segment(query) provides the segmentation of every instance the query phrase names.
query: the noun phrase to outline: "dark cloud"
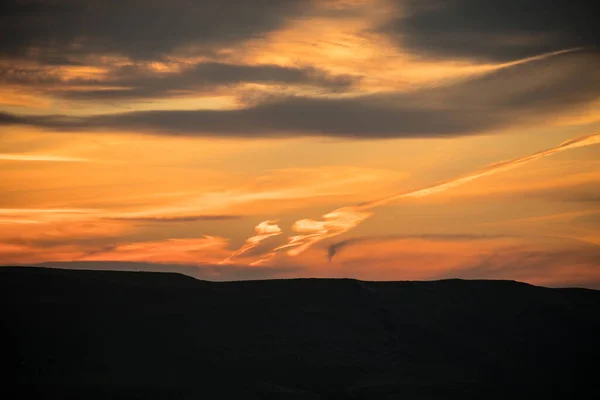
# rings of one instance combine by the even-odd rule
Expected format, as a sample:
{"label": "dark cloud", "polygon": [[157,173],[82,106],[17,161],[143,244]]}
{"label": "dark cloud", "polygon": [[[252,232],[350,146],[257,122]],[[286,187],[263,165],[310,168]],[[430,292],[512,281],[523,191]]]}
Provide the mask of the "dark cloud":
{"label": "dark cloud", "polygon": [[563,199],[570,201],[580,202],[593,203],[600,203],[600,194],[600,189],[596,189],[596,191],[592,193],[580,193],[573,195],[568,196],[564,196],[565,198]]}
{"label": "dark cloud", "polygon": [[3,244],[22,246],[28,246],[33,248],[48,249],[55,247],[66,245],[73,246],[77,246],[86,252],[95,253],[112,250],[116,247],[115,243],[122,239],[118,236],[107,236],[99,237],[95,236],[81,237],[71,237],[67,239],[63,236],[59,236],[51,234],[44,234],[37,237],[30,238],[24,237],[19,237],[4,239],[0,242]]}
{"label": "dark cloud", "polygon": [[[107,74],[108,78],[103,80],[78,78],[72,79],[64,78],[48,69],[40,68],[8,68],[0,69],[0,83],[25,86],[48,90],[49,94],[71,100],[89,100],[93,101],[114,100],[140,100],[195,95],[202,94],[226,86],[231,86],[243,83],[256,83],[272,85],[297,86],[311,86],[334,92],[347,89],[360,78],[347,75],[331,75],[315,68],[299,68],[265,64],[261,65],[248,65],[213,62],[205,62],[184,69],[180,72],[159,73],[143,65],[131,65],[112,69]],[[77,90],[69,90],[69,86],[77,86]]]}
{"label": "dark cloud", "polygon": [[168,135],[255,137],[306,135],[363,138],[424,137],[470,135],[523,124],[542,122],[552,115],[569,110],[598,98],[600,87],[600,53],[576,52],[530,62],[507,68],[470,80],[416,92],[368,95],[349,98],[312,98],[296,96],[270,98],[244,109],[230,110],[172,110],[142,111],[83,117],[60,116],[16,116],[5,114],[0,117],[0,124],[28,124],[50,129],[63,130],[135,131]]}
{"label": "dark cloud", "polygon": [[312,85],[335,91],[349,87],[355,80],[348,76],[331,76],[317,69],[285,67],[274,65],[238,65],[212,62],[199,64],[181,73],[160,74],[155,72],[150,73],[139,68],[129,67],[115,71],[114,78],[108,81],[84,82],[73,82],[91,86],[118,86],[126,88],[113,90],[96,89],[71,91],[52,92],[62,97],[75,100],[117,100],[159,98],[196,94],[212,90],[220,86],[244,83],[253,83],[295,85]]}
{"label": "dark cloud", "polygon": [[[68,83],[67,81],[56,74],[43,68],[21,68],[12,66],[0,69],[0,82],[4,84],[34,86],[46,86],[63,85]],[[97,82],[89,80],[73,80],[73,83],[78,84],[96,84]]]}
{"label": "dark cloud", "polygon": [[243,265],[228,264],[226,265],[214,265],[208,264],[192,265],[140,262],[98,261],[75,261],[73,262],[48,262],[36,265],[40,266],[54,268],[94,270],[140,271],[161,272],[170,272],[184,274],[198,279],[214,281],[225,281],[248,280],[280,278],[300,273],[301,268],[292,266],[264,267],[257,266],[251,267]]}
{"label": "dark cloud", "polygon": [[593,10],[593,3],[588,0],[504,0],[491,2],[478,0],[433,0],[429,2],[405,0],[395,0],[403,9],[402,15],[380,27],[379,31],[390,35],[398,41],[401,46],[417,53],[446,57],[463,57],[499,60],[508,60],[521,58],[568,48],[584,46],[595,46],[599,45],[600,31],[597,15]]}
{"label": "dark cloud", "polygon": [[171,52],[186,46],[199,46],[207,51],[262,35],[281,27],[289,17],[298,15],[308,5],[306,0],[171,0],[4,0],[0,6],[0,55],[35,57],[43,62],[53,64],[70,63],[69,55],[106,54],[118,54],[137,59],[159,59]]}
{"label": "dark cloud", "polygon": [[[587,203],[600,202],[600,178],[597,179],[567,186],[561,186],[545,188],[525,188],[527,187],[522,188],[521,193],[524,195],[534,196],[546,200],[557,200],[567,202],[577,202]],[[577,175],[573,174],[573,180],[577,179]],[[506,195],[510,195],[510,193],[506,193]]]}
{"label": "dark cloud", "polygon": [[237,215],[197,215],[193,216],[187,216],[165,217],[142,217],[120,218],[106,218],[108,219],[116,221],[148,222],[151,223],[168,223],[187,222],[210,221],[215,221],[238,220],[242,218],[241,216]]}
{"label": "dark cloud", "polygon": [[7,113],[1,112],[0,110],[0,125],[20,124],[24,124],[28,123],[24,118]]}

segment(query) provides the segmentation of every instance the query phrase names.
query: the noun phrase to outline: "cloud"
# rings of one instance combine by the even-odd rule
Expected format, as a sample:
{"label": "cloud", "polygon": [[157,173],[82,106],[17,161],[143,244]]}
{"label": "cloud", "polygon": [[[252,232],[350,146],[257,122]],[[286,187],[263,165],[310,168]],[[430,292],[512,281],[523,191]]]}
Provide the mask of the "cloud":
{"label": "cloud", "polygon": [[[219,264],[225,264],[230,263],[232,259],[241,255],[257,247],[262,242],[270,237],[281,235],[283,233],[279,226],[274,221],[266,220],[256,225],[255,229],[256,235],[252,236],[245,241],[244,245],[220,262]],[[262,260],[260,260],[251,264],[252,265],[256,265],[260,264]]]}
{"label": "cloud", "polygon": [[[0,82],[8,84],[41,87],[45,87],[51,95],[71,100],[95,101],[114,100],[137,100],[187,96],[209,93],[221,87],[249,83],[277,85],[309,85],[335,92],[349,88],[358,79],[347,75],[330,75],[323,71],[309,67],[301,68],[268,64],[250,65],[214,62],[204,62],[183,68],[179,71],[158,71],[144,64],[133,64],[110,69],[101,78],[91,79],[66,77],[45,69],[27,69],[5,68],[0,75]],[[76,90],[69,89],[76,86]]]}
{"label": "cloud", "polygon": [[82,2],[74,0],[6,0],[0,7],[0,54],[12,56],[25,56],[38,59],[44,63],[62,64],[69,63],[70,57],[93,54],[118,54],[134,59],[160,59],[177,50],[188,50],[195,47],[205,52],[210,52],[221,46],[227,46],[266,34],[283,26],[287,18],[298,15],[307,8],[307,2],[300,0],[254,0],[250,2],[243,0],[195,1],[179,0],[170,1],[158,0],[93,0]]}
{"label": "cloud", "polygon": [[599,188],[594,188],[594,193],[582,193],[570,194],[563,196],[563,200],[589,203],[600,203],[600,192]]}
{"label": "cloud", "polygon": [[435,0],[427,2],[404,0],[395,0],[398,6],[398,14],[375,29],[393,38],[401,48],[420,54],[438,57],[459,57],[495,60],[511,60],[571,47],[588,46],[597,46],[600,32],[595,15],[591,8],[591,3],[586,0],[559,0],[550,2],[543,0],[504,0],[491,3],[478,0]]}
{"label": "cloud", "polygon": [[187,222],[210,221],[217,221],[238,220],[242,218],[242,216],[236,215],[191,215],[187,216],[159,217],[121,217],[103,218],[106,219],[117,221],[145,222],[152,223],[172,223]]}
{"label": "cloud", "polygon": [[55,155],[39,154],[0,154],[0,161],[31,161],[54,162],[90,162],[91,160],[83,158],[66,156]]}
{"label": "cloud", "polygon": [[0,262],[9,263],[28,263],[52,260],[70,260],[94,253],[107,251],[125,239],[132,230],[132,226],[122,221],[97,220],[97,211],[59,209],[0,209]]}
{"label": "cloud", "polygon": [[72,208],[0,208],[0,215],[37,215],[50,214],[54,215],[59,214],[90,214],[99,211],[94,209]]}
{"label": "cloud", "polygon": [[0,111],[0,125],[22,124],[26,124],[28,122],[25,118],[13,115]]}
{"label": "cloud", "polygon": [[555,147],[525,156],[492,164],[480,170],[464,176],[435,184],[429,187],[413,191],[406,193],[402,193],[377,200],[361,204],[361,209],[368,209],[383,205],[405,198],[418,198],[440,193],[480,178],[506,171],[520,166],[552,155],[560,152],[576,148],[600,144],[600,133],[597,133],[568,140]]}
{"label": "cloud", "polygon": [[270,97],[243,109],[227,110],[169,110],[141,111],[80,117],[62,115],[32,116],[0,115],[0,124],[27,124],[49,129],[66,130],[132,131],[168,135],[254,137],[325,136],[358,138],[445,137],[478,134],[517,125],[546,122],[548,118],[595,100],[600,90],[600,52],[577,52],[558,55],[512,66],[471,80],[414,92],[372,94],[352,97],[304,97],[300,96]]}
{"label": "cloud", "polygon": [[465,186],[459,190],[453,191],[443,198],[437,198],[442,201],[453,201],[457,198],[465,200],[471,197],[510,197],[517,193],[522,196],[547,200],[554,200],[574,202],[580,202],[593,201],[598,199],[597,195],[600,191],[600,173],[593,172],[595,167],[592,163],[586,163],[578,160],[577,164],[581,172],[576,171],[574,164],[553,169],[551,173],[547,171],[531,168],[519,174],[506,175],[499,180],[487,181],[477,185]]}
{"label": "cloud", "polygon": [[226,251],[228,241],[224,238],[212,236],[205,236],[201,238],[183,239],[172,239],[156,241],[140,242],[118,244],[114,246],[106,251],[99,251],[92,254],[86,254],[76,259],[86,261],[138,261],[159,262],[182,263],[209,263],[222,259]]}
{"label": "cloud", "polygon": [[52,235],[6,239],[0,240],[0,260],[5,263],[31,264],[46,261],[134,261],[179,264],[216,264],[230,253],[227,248],[228,240],[220,237],[207,235],[197,238],[173,239],[146,241],[124,241],[123,237],[107,236],[89,236],[81,235],[73,237],[69,241],[68,235]]}

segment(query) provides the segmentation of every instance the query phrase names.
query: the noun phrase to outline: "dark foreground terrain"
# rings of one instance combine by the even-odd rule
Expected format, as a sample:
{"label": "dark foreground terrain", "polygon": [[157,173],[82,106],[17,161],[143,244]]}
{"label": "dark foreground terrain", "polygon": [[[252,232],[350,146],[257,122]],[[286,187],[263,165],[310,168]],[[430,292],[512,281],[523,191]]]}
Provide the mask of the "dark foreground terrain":
{"label": "dark foreground terrain", "polygon": [[35,268],[1,267],[0,271],[1,357],[4,398],[85,399],[421,399],[594,398],[598,392],[600,313],[600,291],[581,289],[550,289],[509,281],[368,282],[345,279],[306,279],[209,283],[170,273],[86,271]]}

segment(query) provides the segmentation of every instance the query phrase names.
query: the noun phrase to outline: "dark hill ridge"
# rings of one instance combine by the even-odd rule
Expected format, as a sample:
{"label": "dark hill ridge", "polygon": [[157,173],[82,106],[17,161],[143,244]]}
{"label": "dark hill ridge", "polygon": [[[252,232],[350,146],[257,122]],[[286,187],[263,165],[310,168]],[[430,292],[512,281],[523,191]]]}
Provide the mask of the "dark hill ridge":
{"label": "dark hill ridge", "polygon": [[27,267],[1,267],[0,272],[0,300],[3,325],[1,362],[9,374],[9,385],[3,388],[23,394],[34,392],[36,398],[227,398],[234,395],[242,398],[355,399],[420,399],[532,397],[570,398],[596,385],[600,326],[600,291],[581,289],[551,289],[510,281],[470,281],[458,279],[422,282],[368,282],[349,279],[300,279],[224,282],[210,282],[170,273],[64,270]]}

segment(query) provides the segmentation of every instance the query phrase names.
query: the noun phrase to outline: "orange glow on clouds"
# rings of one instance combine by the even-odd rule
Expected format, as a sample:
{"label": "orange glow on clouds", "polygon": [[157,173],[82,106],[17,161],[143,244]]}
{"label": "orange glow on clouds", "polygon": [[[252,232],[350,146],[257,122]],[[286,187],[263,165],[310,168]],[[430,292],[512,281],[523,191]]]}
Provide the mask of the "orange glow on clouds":
{"label": "orange glow on clouds", "polygon": [[0,154],[0,161],[35,161],[58,162],[88,162],[89,160],[82,158],[77,157],[61,156],[57,155],[31,154]]}
{"label": "orange glow on clouds", "polygon": [[241,248],[237,250],[229,256],[224,260],[220,262],[221,264],[228,263],[234,258],[245,253],[250,250],[258,246],[261,242],[270,237],[275,236],[282,234],[282,230],[274,223],[278,221],[271,221],[267,220],[260,223],[255,227],[256,235],[251,237],[247,239],[245,244]]}
{"label": "orange glow on clouds", "polygon": [[492,164],[480,171],[431,186],[427,188],[399,194],[354,206],[340,208],[324,215],[322,221],[307,219],[297,220],[292,229],[303,234],[289,237],[287,245],[277,247],[273,251],[292,248],[286,252],[291,256],[295,256],[303,252],[316,243],[331,237],[340,235],[356,227],[372,215],[368,210],[406,198],[418,198],[440,193],[483,177],[512,169],[524,164],[549,156],[561,151],[600,143],[600,134],[595,134],[567,141],[553,148],[515,159]]}
{"label": "orange glow on clouds", "polygon": [[78,258],[79,261],[140,261],[164,263],[198,264],[203,263],[216,263],[219,259],[219,255],[225,254],[228,241],[223,238],[208,236],[196,239],[171,239],[163,241],[134,243],[121,245],[117,246],[113,249],[107,251]]}

